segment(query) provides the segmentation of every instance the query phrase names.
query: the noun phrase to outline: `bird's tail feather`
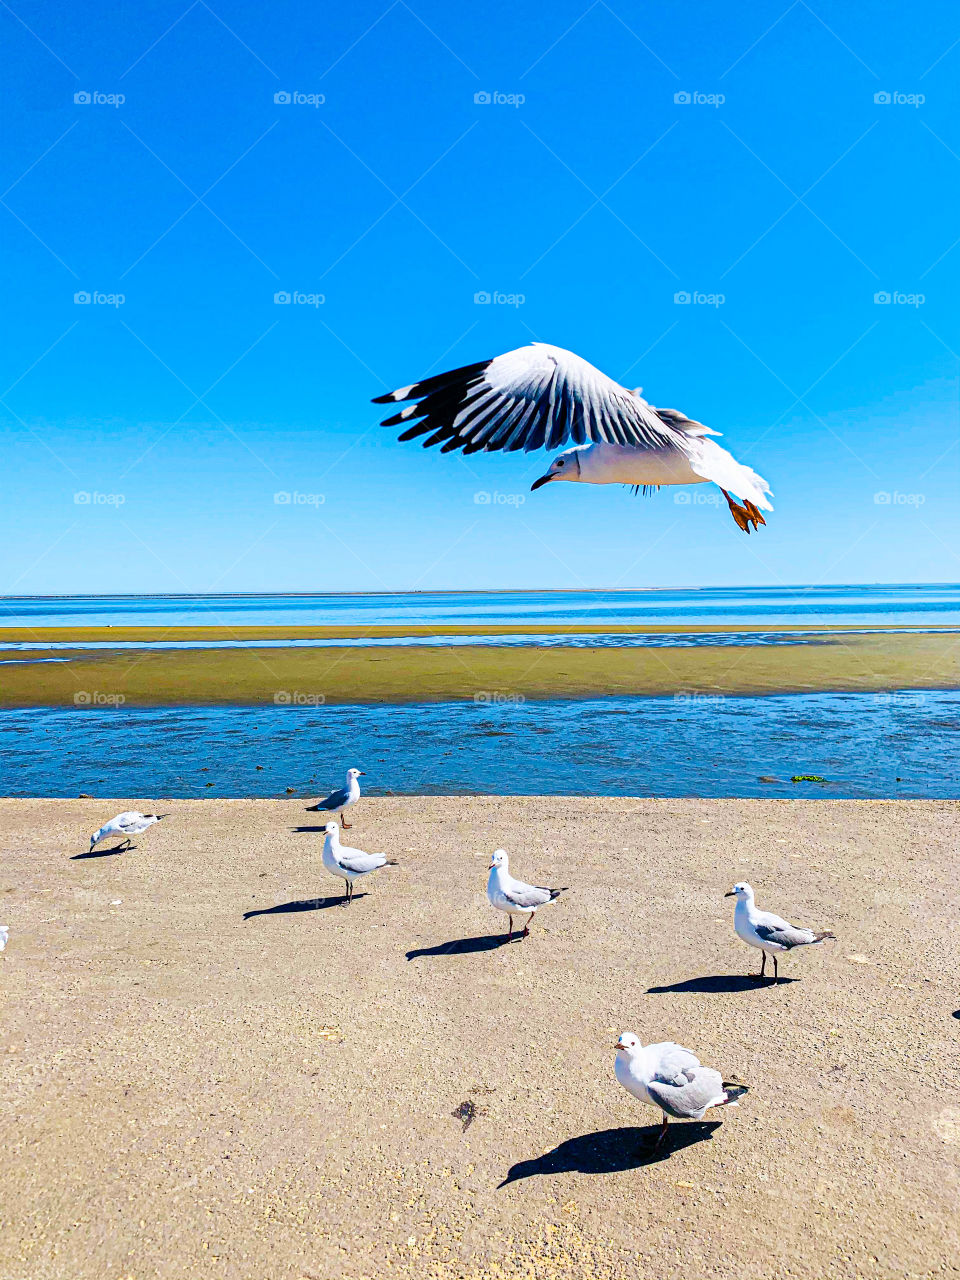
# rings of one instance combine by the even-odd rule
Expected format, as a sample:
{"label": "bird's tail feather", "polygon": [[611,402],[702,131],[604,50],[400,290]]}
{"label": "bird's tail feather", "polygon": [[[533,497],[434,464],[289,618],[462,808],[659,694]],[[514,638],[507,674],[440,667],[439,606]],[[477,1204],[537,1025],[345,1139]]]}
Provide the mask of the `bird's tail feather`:
{"label": "bird's tail feather", "polygon": [[549,891],[551,896],[551,900],[555,900],[562,893],[568,891],[568,887],[561,887],[563,888],[552,889]]}
{"label": "bird's tail feather", "polygon": [[736,1084],[731,1082],[723,1081],[723,1087],[725,1091],[725,1101],[718,1105],[730,1105],[735,1106],[739,1104],[739,1099],[748,1092],[749,1086],[742,1084]]}
{"label": "bird's tail feather", "polygon": [[695,473],[734,493],[743,499],[751,501],[762,510],[773,510],[769,497],[771,493],[769,484],[757,473],[747,466],[738,462],[730,453],[711,439],[700,438],[697,442],[698,448],[696,453],[690,457],[690,464]]}
{"label": "bird's tail feather", "polygon": [[813,940],[817,943],[827,940],[836,940],[836,935],[830,931],[823,931],[825,932],[816,933]]}
{"label": "bird's tail feather", "polygon": [[387,859],[384,865],[387,866],[398,866],[400,865],[398,861],[394,859]]}

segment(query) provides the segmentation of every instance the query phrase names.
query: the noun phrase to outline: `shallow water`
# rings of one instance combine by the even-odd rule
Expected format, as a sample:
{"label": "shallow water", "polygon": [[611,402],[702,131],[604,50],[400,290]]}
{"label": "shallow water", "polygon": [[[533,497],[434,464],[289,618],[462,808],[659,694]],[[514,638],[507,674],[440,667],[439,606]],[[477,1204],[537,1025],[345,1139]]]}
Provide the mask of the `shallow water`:
{"label": "shallow water", "polygon": [[[302,795],[316,796],[339,784],[348,765],[365,769],[368,794],[576,794],[840,798],[861,797],[957,797],[960,774],[960,692],[902,692],[882,694],[813,694],[755,697],[688,696],[539,702],[455,703],[397,706],[33,709],[0,714],[0,794],[50,796],[223,797]],[[795,774],[821,774],[828,783],[791,783]]]}
{"label": "shallow water", "polygon": [[745,587],[689,589],[493,592],[428,592],[365,594],[266,594],[191,596],[148,596],[0,597],[0,626],[260,625],[482,624],[565,623],[674,624],[678,623],[781,624],[802,622],[859,625],[960,625],[960,586],[949,584],[909,585]]}

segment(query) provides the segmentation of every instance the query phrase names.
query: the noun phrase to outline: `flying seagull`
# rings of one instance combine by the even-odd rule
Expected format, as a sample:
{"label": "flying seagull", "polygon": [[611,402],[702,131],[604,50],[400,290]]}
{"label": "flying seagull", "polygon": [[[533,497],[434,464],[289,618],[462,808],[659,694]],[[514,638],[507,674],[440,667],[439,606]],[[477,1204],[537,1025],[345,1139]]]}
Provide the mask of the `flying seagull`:
{"label": "flying seagull", "polygon": [[131,848],[133,836],[139,835],[169,814],[143,814],[138,811],[125,811],[112,819],[96,831],[90,838],[90,851],[92,852],[96,845],[105,840],[117,836],[122,837],[121,844],[117,846],[117,851]]}
{"label": "flying seagull", "polygon": [[346,822],[343,815],[345,810],[356,803],[360,797],[360,788],[357,778],[364,775],[364,771],[353,768],[349,768],[346,775],[346,785],[336,790],[315,805],[307,808],[308,812],[324,811],[339,816],[343,829],[349,829],[352,824]]}
{"label": "flying seagull", "polygon": [[726,1083],[714,1068],[704,1067],[691,1051],[673,1042],[660,1043],[643,1046],[635,1033],[623,1032],[616,1045],[615,1075],[618,1083],[639,1100],[661,1109],[664,1113],[661,1127],[653,1145],[658,1146],[666,1135],[669,1118],[700,1120],[708,1109],[727,1105],[736,1106],[748,1087]]}
{"label": "flying seagull", "polygon": [[354,882],[385,866],[397,866],[396,860],[391,860],[382,854],[371,854],[341,845],[338,824],[331,820],[324,828],[325,836],[322,857],[324,867],[331,874],[345,881],[344,905],[349,905],[354,895]]}
{"label": "flying seagull", "polygon": [[778,982],[778,953],[800,946],[816,944],[836,937],[832,932],[816,932],[808,928],[795,926],[776,915],[758,909],[755,904],[753,888],[747,883],[739,882],[724,897],[734,896],[737,900],[734,912],[734,927],[739,937],[749,945],[763,950],[763,958],[760,972],[756,977],[761,980],[764,976],[767,953],[773,956],[774,975],[773,982]]}
{"label": "flying seagull", "polygon": [[[643,399],[639,389],[630,392],[571,351],[537,342],[490,359],[433,376],[374,399],[375,404],[416,401],[381,423],[385,426],[409,424],[398,440],[404,441],[425,435],[424,447],[440,444],[442,453],[462,448],[465,455],[480,451],[554,449],[569,442],[573,445],[555,457],[546,473],[532,484],[532,491],[557,480],[598,484],[623,483],[645,491],[665,485],[718,484],[736,523],[746,534],[765,522],[760,509],[772,510],[768,483],[708,437],[720,434],[673,409],[656,408]],[[742,505],[731,498],[731,492],[743,499]]]}
{"label": "flying seagull", "polygon": [[512,877],[509,872],[509,857],[505,850],[497,849],[492,856],[487,889],[488,900],[495,909],[508,914],[509,919],[508,940],[512,939],[512,914],[529,913],[521,936],[526,937],[529,933],[529,926],[537,910],[541,907],[555,901],[566,888],[553,889],[527,884]]}

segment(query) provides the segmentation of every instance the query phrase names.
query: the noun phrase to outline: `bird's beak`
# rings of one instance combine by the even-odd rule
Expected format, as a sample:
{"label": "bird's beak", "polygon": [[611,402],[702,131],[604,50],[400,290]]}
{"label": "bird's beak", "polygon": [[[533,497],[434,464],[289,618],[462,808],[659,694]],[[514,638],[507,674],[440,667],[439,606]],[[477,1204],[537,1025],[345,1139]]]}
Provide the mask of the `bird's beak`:
{"label": "bird's beak", "polygon": [[536,490],[554,479],[553,473],[548,473],[535,480],[531,486],[531,492]]}
{"label": "bird's beak", "polygon": [[725,897],[736,896],[735,892],[733,891],[729,891],[723,895]]}
{"label": "bird's beak", "polygon": [[361,776],[366,776],[365,771],[358,771],[358,775]]}

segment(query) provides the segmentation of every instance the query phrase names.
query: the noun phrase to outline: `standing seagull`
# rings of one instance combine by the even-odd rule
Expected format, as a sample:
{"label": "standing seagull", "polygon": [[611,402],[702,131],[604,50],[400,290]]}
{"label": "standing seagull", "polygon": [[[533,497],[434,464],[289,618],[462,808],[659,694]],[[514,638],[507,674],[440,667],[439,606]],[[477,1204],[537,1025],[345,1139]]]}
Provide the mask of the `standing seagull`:
{"label": "standing seagull", "polygon": [[[547,472],[531,485],[533,491],[550,482],[621,483],[644,489],[713,482],[722,490],[736,525],[746,533],[766,523],[759,509],[772,510],[768,482],[709,438],[720,434],[673,409],[657,409],[642,398],[640,389],[630,392],[574,353],[538,342],[496,357],[422,380],[374,399],[374,404],[417,401],[382,422],[385,427],[415,421],[398,437],[401,442],[429,433],[423,447],[442,444],[442,452],[462,449],[465,455],[480,451],[554,449],[570,441],[574,445],[554,459]],[[743,499],[743,506],[733,500],[729,490]]]}
{"label": "standing seagull", "polygon": [[352,824],[346,822],[343,815],[345,810],[356,803],[360,797],[360,788],[357,778],[364,775],[364,771],[353,768],[349,768],[346,775],[346,785],[342,788],[336,790],[315,805],[307,808],[308,812],[324,811],[339,816],[343,829],[350,829]]}
{"label": "standing seagull", "polygon": [[115,836],[123,836],[123,841],[116,851],[122,851],[132,846],[132,837],[141,834],[168,814],[143,814],[137,811],[125,811],[112,819],[96,831],[90,838],[90,852],[102,841]]}
{"label": "standing seagull", "polygon": [[643,1046],[634,1032],[623,1032],[616,1045],[615,1076],[620,1085],[641,1101],[660,1108],[664,1113],[661,1127],[653,1145],[658,1147],[666,1135],[669,1118],[700,1120],[709,1108],[736,1105],[749,1086],[726,1083],[714,1068],[704,1067],[691,1051],[673,1042],[660,1043]]}
{"label": "standing seagull", "polygon": [[508,941],[512,939],[512,915],[529,912],[521,937],[529,935],[529,926],[537,910],[541,907],[555,901],[566,888],[554,889],[535,886],[517,880],[509,874],[509,855],[502,849],[497,849],[492,856],[487,889],[488,900],[495,909],[507,913],[509,918]]}
{"label": "standing seagull", "polygon": [[795,926],[776,915],[758,909],[755,904],[753,888],[747,883],[739,882],[724,897],[735,896],[737,900],[734,913],[734,928],[739,937],[749,945],[762,949],[763,957],[760,973],[756,977],[761,981],[764,976],[767,953],[773,954],[774,983],[778,983],[778,967],[777,954],[801,946],[816,944],[835,937],[834,933],[827,931],[818,933],[808,928]]}
{"label": "standing seagull", "polygon": [[325,836],[322,857],[324,867],[331,874],[345,881],[344,905],[349,905],[354,895],[354,882],[363,877],[384,866],[397,866],[396,860],[391,860],[382,854],[371,854],[341,845],[338,824],[334,822],[328,822],[324,828]]}

